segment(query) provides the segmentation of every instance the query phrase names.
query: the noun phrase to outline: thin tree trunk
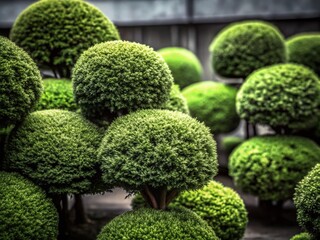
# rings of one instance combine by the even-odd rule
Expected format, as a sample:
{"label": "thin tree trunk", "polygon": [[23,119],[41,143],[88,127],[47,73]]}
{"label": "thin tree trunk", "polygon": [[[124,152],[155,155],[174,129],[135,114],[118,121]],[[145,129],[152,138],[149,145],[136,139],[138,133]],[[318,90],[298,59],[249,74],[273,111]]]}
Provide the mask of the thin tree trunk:
{"label": "thin tree trunk", "polygon": [[78,224],[84,224],[88,222],[88,220],[85,212],[83,203],[82,198],[83,197],[79,194],[75,194],[74,197],[75,195],[74,211],[75,209],[75,223]]}
{"label": "thin tree trunk", "polygon": [[160,189],[159,200],[159,209],[164,210],[167,206],[166,202],[167,194],[167,190],[165,186],[164,188],[162,188]]}
{"label": "thin tree trunk", "polygon": [[153,195],[148,186],[146,186],[144,187],[145,195],[146,193],[149,199],[150,199],[151,207],[155,209],[158,209],[158,205],[154,195]]}
{"label": "thin tree trunk", "polygon": [[246,119],[245,121],[245,138],[248,139],[250,138],[250,124]]}
{"label": "thin tree trunk", "polygon": [[178,194],[179,193],[178,190],[174,189],[172,190],[170,190],[167,195],[166,203],[167,207],[170,203]]}

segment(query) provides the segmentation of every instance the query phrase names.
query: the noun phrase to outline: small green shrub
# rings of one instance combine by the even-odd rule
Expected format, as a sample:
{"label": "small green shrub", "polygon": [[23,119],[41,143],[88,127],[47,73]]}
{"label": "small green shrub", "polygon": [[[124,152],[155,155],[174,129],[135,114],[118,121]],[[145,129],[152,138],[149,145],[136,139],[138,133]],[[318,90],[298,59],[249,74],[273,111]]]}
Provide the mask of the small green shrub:
{"label": "small green shrub", "polygon": [[210,128],[212,132],[216,134],[230,132],[236,129],[239,124],[239,118],[236,111],[236,104],[235,102],[237,91],[236,89],[230,86],[224,84],[211,81],[206,81],[191,85],[184,89],[182,93],[186,97],[187,101],[191,116],[192,116],[203,122]]}
{"label": "small green shrub", "polygon": [[239,145],[245,141],[243,138],[235,136],[226,136],[228,137],[224,137],[222,140],[221,146],[224,151],[226,151],[227,154],[231,154],[232,151]]}
{"label": "small green shrub", "polygon": [[308,233],[304,232],[299,234],[298,234],[292,237],[290,240],[313,240],[312,238]]}
{"label": "small green shrub", "polygon": [[229,174],[233,177],[235,184],[245,192],[258,196],[262,200],[285,200],[290,199],[293,195],[295,186],[307,173],[310,169],[320,161],[320,148],[312,141],[306,138],[291,136],[262,136],[252,138],[243,143],[232,152],[229,162]]}
{"label": "small green shrub", "polygon": [[189,114],[189,110],[186,99],[185,98],[180,91],[179,85],[172,85],[170,96],[169,100],[163,105],[162,109],[165,109],[173,111],[178,111],[184,113]]}
{"label": "small green shrub", "polygon": [[222,30],[215,38],[210,46],[210,50],[212,53],[212,65],[215,72],[222,76],[234,78],[244,78],[257,69],[270,65],[287,62],[286,48],[283,36],[276,27],[268,23],[260,21],[246,21],[231,24]]}
{"label": "small green shrub", "polygon": [[45,239],[52,240],[57,239],[58,231],[58,215],[52,202],[47,198],[42,189],[15,173],[0,172],[0,240],[7,240],[24,239],[41,240]]}

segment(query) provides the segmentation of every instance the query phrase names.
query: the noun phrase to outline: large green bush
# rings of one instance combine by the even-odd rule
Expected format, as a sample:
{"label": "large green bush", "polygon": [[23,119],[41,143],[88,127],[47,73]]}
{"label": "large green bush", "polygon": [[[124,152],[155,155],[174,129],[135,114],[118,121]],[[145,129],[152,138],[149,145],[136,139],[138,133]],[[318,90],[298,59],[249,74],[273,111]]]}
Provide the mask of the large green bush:
{"label": "large green bush", "polygon": [[119,216],[114,219],[103,228],[97,239],[99,240],[120,239],[158,240],[162,239],[169,240],[217,240],[219,239],[207,224],[207,223],[194,213],[189,210],[181,208],[174,208],[164,211],[159,211],[148,208],[142,208],[135,211],[131,211]]}
{"label": "large green bush", "polygon": [[41,0],[31,5],[22,12],[15,21],[10,34],[10,38],[19,46],[26,50],[37,63],[41,67],[49,68],[63,77],[70,78],[71,74],[71,70],[82,52],[95,44],[102,42],[120,39],[118,31],[111,21],[98,9],[85,1],[79,0]]}
{"label": "large green bush", "polygon": [[29,239],[36,240],[53,240],[57,239],[58,231],[58,215],[54,206],[50,199],[47,198],[42,189],[15,173],[0,172],[0,240],[7,240]]}
{"label": "large green bush", "polygon": [[298,234],[292,237],[290,240],[313,240],[312,238],[308,233],[304,232],[299,234]]}
{"label": "large green bush", "polygon": [[233,177],[235,184],[245,192],[258,196],[262,200],[285,200],[290,199],[293,195],[296,184],[307,174],[310,169],[320,161],[320,148],[312,141],[306,138],[291,136],[262,136],[252,138],[242,144],[234,150],[230,157],[229,166],[229,174]]}
{"label": "large green bush", "polygon": [[26,52],[21,49],[9,40],[0,36],[0,114],[0,128],[5,128],[23,120],[33,109],[41,96],[42,90],[42,82],[40,73],[36,65]]}
{"label": "large green bush", "polygon": [[179,85],[172,85],[170,96],[169,100],[167,100],[161,109],[165,109],[173,111],[178,111],[184,113],[189,114],[189,110],[186,99],[185,98],[182,94],[180,90]]}
{"label": "large green bush", "polygon": [[276,27],[268,23],[260,21],[247,21],[243,22],[239,22],[231,24],[222,30],[214,39],[210,46],[210,50],[212,53],[212,65],[215,72],[222,76],[236,78],[244,78],[246,77],[255,70],[270,65],[286,62],[287,57],[286,54],[286,48],[283,36]]}
{"label": "large green bush", "polygon": [[196,83],[185,88],[182,93],[186,97],[190,113],[194,117],[203,122],[210,128],[212,132],[216,134],[229,132],[235,130],[239,124],[239,118],[236,111],[236,106],[235,99],[236,101],[237,90],[230,86],[224,84],[211,81],[204,81],[206,82]]}

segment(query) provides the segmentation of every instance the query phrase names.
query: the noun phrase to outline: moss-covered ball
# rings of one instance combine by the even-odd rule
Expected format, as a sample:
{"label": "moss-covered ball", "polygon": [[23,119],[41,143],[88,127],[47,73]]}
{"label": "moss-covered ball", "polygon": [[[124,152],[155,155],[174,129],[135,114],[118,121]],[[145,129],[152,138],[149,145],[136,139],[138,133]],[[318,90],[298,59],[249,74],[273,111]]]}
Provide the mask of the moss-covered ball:
{"label": "moss-covered ball", "polygon": [[311,235],[305,232],[298,234],[292,237],[290,240],[316,240],[312,238]]}
{"label": "moss-covered ball", "polygon": [[75,98],[83,113],[87,118],[94,119],[108,119],[140,109],[151,108],[160,108],[169,99],[171,87],[173,83],[173,79],[167,64],[164,61],[160,55],[148,46],[136,43],[124,41],[113,41],[95,45],[83,53],[79,59],[74,69],[72,78],[74,87]]}
{"label": "moss-covered ball", "polygon": [[168,65],[172,73],[175,83],[177,84],[182,88],[194,83],[201,81],[202,76],[203,72],[202,66],[199,60],[195,54],[187,49],[175,47],[164,48],[157,51],[162,55],[162,56]]}
{"label": "moss-covered ball", "polygon": [[63,110],[45,110],[35,112],[29,115],[22,124],[11,132],[6,148],[6,167],[11,170],[17,171],[31,179],[50,193],[58,194],[61,193],[85,193],[90,191],[91,182],[94,178],[99,166],[96,154],[99,145],[101,141],[102,135],[97,127],[77,114]]}
{"label": "moss-covered ball", "polygon": [[320,196],[320,164],[317,164],[303,179],[297,186],[294,198],[294,203],[297,209],[297,219],[300,226],[314,237],[314,239],[320,239],[320,200],[319,202]]}
{"label": "moss-covered ball", "polygon": [[239,124],[240,119],[239,118],[236,111],[236,104],[235,102],[237,93],[237,89],[222,83],[219,83],[211,81],[206,81],[204,82],[196,83],[185,88],[182,92],[187,100],[188,105],[191,116],[192,116],[205,123],[211,130],[214,134],[225,133],[230,132],[236,129]]}
{"label": "moss-covered ball", "polygon": [[262,200],[285,200],[290,199],[293,195],[295,186],[308,172],[315,165],[320,162],[320,148],[312,141],[306,138],[291,136],[261,136],[252,138],[243,143],[232,152],[229,161],[229,173],[233,178],[235,184],[245,192],[258,196]]}
{"label": "moss-covered ball", "polygon": [[34,108],[40,98],[42,91],[42,81],[40,73],[36,65],[26,52],[21,49],[9,40],[0,36],[0,128],[5,128],[23,120]]}
{"label": "moss-covered ball", "polygon": [[189,114],[189,110],[186,99],[185,98],[181,93],[179,85],[172,85],[169,101],[168,99],[164,104],[161,109],[165,109],[173,111],[178,111],[184,113]]}
{"label": "moss-covered ball", "polygon": [[223,138],[221,144],[221,148],[228,154],[229,154],[239,145],[245,141],[243,138],[235,136],[228,136]]}
{"label": "moss-covered ball", "polygon": [[117,29],[113,24],[102,12],[92,5],[82,0],[41,0],[31,5],[23,11],[16,20],[11,30],[10,37],[16,44],[26,50],[39,66],[45,68],[49,68],[62,77],[70,78],[72,68],[83,51],[96,44],[102,42],[120,39]]}
{"label": "moss-covered ball", "polygon": [[320,33],[305,33],[303,34],[296,35],[288,39],[286,43],[288,51],[288,58],[289,62],[300,64],[304,65],[310,68],[314,71],[320,76]]}
{"label": "moss-covered ball", "polygon": [[268,23],[260,21],[246,21],[231,24],[222,30],[214,39],[210,46],[210,50],[212,53],[212,65],[215,72],[221,76],[235,78],[244,78],[246,77],[255,70],[266,66],[286,62],[286,48],[283,36],[276,27]]}
{"label": "moss-covered ball", "polygon": [[130,239],[153,240],[165,239],[169,240],[218,240],[219,239],[207,224],[207,223],[194,213],[189,210],[182,208],[174,208],[165,211],[161,211],[147,208],[142,208],[135,211],[130,211],[115,218],[103,228],[97,239],[99,240],[120,239]]}
{"label": "moss-covered ball", "polygon": [[311,128],[317,123],[317,117],[320,107],[320,82],[316,74],[307,68],[301,65],[289,64],[279,64],[258,70],[250,75],[240,89],[238,93],[236,102],[237,110],[241,118],[248,120],[250,123],[268,125],[277,131],[282,129],[288,131],[293,131],[301,129]]}
{"label": "moss-covered ball", "polygon": [[30,181],[15,173],[0,172],[0,239],[5,240],[27,239],[38,240],[48,239],[49,240],[53,240],[57,239],[58,231],[58,215],[54,206],[50,199],[48,199],[42,189],[35,185]]}

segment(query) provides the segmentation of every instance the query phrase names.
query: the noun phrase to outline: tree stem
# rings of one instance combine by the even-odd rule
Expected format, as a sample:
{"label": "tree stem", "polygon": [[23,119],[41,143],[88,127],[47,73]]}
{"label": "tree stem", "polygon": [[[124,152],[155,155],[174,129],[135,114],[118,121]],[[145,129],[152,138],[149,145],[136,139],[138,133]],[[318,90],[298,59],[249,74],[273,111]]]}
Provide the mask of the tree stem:
{"label": "tree stem", "polygon": [[75,211],[75,223],[78,224],[84,224],[88,222],[87,219],[86,214],[84,208],[82,197],[80,194],[76,194],[74,195],[75,199],[74,207]]}
{"label": "tree stem", "polygon": [[147,185],[146,187],[145,185],[144,190],[146,194],[147,194],[149,199],[150,199],[151,207],[155,209],[158,209],[158,205],[156,200],[154,196]]}
{"label": "tree stem", "polygon": [[159,209],[164,210],[167,206],[166,201],[167,193],[167,189],[168,188],[164,187],[160,189],[159,200]]}
{"label": "tree stem", "polygon": [[179,191],[175,189],[170,190],[167,194],[166,203],[167,207],[173,199],[178,195]]}

